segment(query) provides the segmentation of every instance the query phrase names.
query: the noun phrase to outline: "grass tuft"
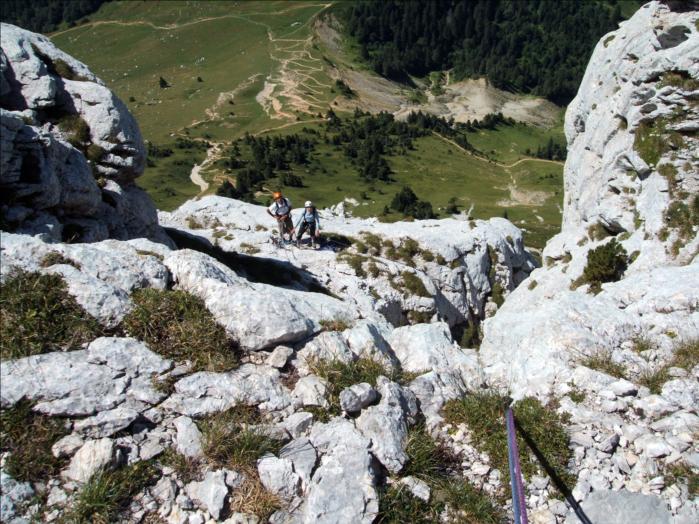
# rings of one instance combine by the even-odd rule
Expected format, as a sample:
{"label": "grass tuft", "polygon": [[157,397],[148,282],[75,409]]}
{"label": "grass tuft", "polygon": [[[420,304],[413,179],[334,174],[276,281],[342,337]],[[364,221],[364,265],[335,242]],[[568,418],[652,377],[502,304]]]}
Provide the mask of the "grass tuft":
{"label": "grass tuft", "polygon": [[264,434],[257,428],[252,426],[262,423],[262,416],[256,407],[239,405],[224,412],[212,415],[204,419],[199,425],[202,432],[202,445],[204,454],[210,463],[216,467],[249,471],[255,469],[257,459],[268,453],[277,454],[282,445],[281,441],[272,438]]}
{"label": "grass tuft", "polygon": [[72,508],[67,515],[66,521],[74,523],[97,523],[116,522],[120,514],[127,510],[131,499],[143,489],[157,481],[161,474],[151,461],[143,461],[112,471],[101,471],[92,476],[78,493]]}
{"label": "grass tuft", "polygon": [[191,360],[195,371],[227,371],[237,366],[236,349],[234,343],[228,339],[224,329],[216,323],[211,314],[200,299],[183,291],[165,291],[153,289],[144,289],[133,292],[134,309],[123,320],[124,329],[128,334],[146,342],[153,351],[176,361]]}
{"label": "grass tuft", "polygon": [[383,375],[396,382],[403,384],[415,379],[415,375],[397,370],[388,371],[379,363],[368,358],[361,358],[352,362],[344,362],[337,360],[326,361],[320,360],[309,362],[309,367],[312,373],[326,380],[327,384],[327,397],[330,405],[329,412],[335,416],[341,413],[339,397],[342,390],[356,384],[365,382],[375,386],[377,378]]}
{"label": "grass tuft", "polygon": [[199,479],[201,472],[201,464],[197,459],[188,457],[178,452],[173,448],[167,448],[160,456],[158,460],[162,466],[166,466],[172,468],[177,476],[177,478],[186,484]]}
{"label": "grass tuft", "polygon": [[58,252],[50,252],[45,255],[40,262],[40,267],[46,268],[54,265],[65,264],[70,265],[74,267],[79,270],[81,269],[81,265],[71,259],[66,257]]}
{"label": "grass tuft", "polygon": [[626,368],[622,365],[613,361],[612,356],[612,352],[608,350],[598,350],[592,354],[583,358],[580,362],[580,364],[594,370],[602,372],[614,377],[627,379],[627,373]]}
{"label": "grass tuft", "polygon": [[584,284],[589,284],[591,292],[596,293],[600,292],[602,283],[618,281],[622,276],[628,265],[629,258],[627,253],[623,246],[614,239],[591,250],[587,254],[587,263],[582,274],[573,284],[574,288]]}
{"label": "grass tuft", "polygon": [[[568,421],[551,407],[543,405],[536,399],[528,397],[513,405],[518,432],[517,436],[521,457],[522,474],[529,479],[540,470],[537,460],[522,436],[522,432],[526,433],[556,472],[572,490],[574,478],[568,471],[568,464],[572,456],[567,433],[563,425]],[[504,416],[505,397],[492,392],[474,392],[462,398],[449,401],[444,408],[444,415],[447,422],[453,424],[465,423],[471,432],[474,447],[488,455],[492,466],[501,472],[504,486],[509,485],[509,473],[506,430]]]}
{"label": "grass tuft", "polygon": [[2,360],[17,358],[59,350],[72,350],[79,349],[83,343],[91,341],[102,334],[102,329],[98,322],[81,308],[72,296],[68,294],[66,284],[59,275],[44,275],[32,272],[16,271],[11,273],[0,287],[0,356]]}
{"label": "grass tuft", "polygon": [[413,295],[424,297],[428,297],[428,298],[432,296],[428,291],[423,282],[417,275],[409,271],[403,271],[401,274],[403,288]]}
{"label": "grass tuft", "polygon": [[321,326],[324,331],[343,331],[349,329],[349,324],[343,319],[324,319],[319,322]]}
{"label": "grass tuft", "polygon": [[440,521],[440,516],[446,509],[452,522],[477,523],[492,524],[505,522],[505,515],[486,494],[478,490],[462,478],[454,474],[453,470],[460,469],[460,460],[446,448],[436,442],[428,433],[424,424],[420,423],[409,429],[406,450],[408,460],[401,475],[417,477],[427,483],[432,491],[430,501],[426,502],[412,495],[406,486],[395,483],[380,490],[379,495],[379,512],[377,523],[431,523]]}
{"label": "grass tuft", "polygon": [[693,498],[699,496],[699,473],[685,462],[680,462],[667,466],[663,472],[666,477],[666,483],[669,485],[675,483],[686,484],[689,494],[689,496]]}
{"label": "grass tuft", "polygon": [[23,482],[33,482],[46,481],[51,477],[58,474],[66,461],[53,456],[51,449],[52,445],[58,440],[69,433],[63,420],[51,417],[32,411],[33,404],[26,400],[22,400],[13,406],[0,411],[0,451],[10,453],[4,465],[5,471],[16,480]]}

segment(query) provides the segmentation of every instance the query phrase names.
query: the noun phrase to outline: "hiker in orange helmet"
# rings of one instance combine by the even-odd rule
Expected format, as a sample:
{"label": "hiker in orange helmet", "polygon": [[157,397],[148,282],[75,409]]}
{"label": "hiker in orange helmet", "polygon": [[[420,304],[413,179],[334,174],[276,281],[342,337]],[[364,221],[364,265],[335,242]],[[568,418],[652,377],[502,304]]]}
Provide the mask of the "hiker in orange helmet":
{"label": "hiker in orange helmet", "polygon": [[277,191],[273,193],[273,202],[267,210],[268,214],[277,220],[280,238],[284,242],[284,234],[288,234],[288,240],[291,241],[293,236],[293,224],[290,216],[291,214],[292,206],[290,200],[284,197],[281,192]]}

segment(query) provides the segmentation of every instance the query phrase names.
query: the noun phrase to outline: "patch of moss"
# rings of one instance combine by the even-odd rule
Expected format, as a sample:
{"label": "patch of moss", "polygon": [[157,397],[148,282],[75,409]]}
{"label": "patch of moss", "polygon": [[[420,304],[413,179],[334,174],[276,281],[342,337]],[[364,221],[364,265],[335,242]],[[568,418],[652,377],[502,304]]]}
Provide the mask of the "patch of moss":
{"label": "patch of moss", "polygon": [[88,124],[80,115],[74,114],[66,114],[59,119],[57,123],[58,127],[67,135],[68,142],[75,147],[82,150],[90,140],[90,129]]}

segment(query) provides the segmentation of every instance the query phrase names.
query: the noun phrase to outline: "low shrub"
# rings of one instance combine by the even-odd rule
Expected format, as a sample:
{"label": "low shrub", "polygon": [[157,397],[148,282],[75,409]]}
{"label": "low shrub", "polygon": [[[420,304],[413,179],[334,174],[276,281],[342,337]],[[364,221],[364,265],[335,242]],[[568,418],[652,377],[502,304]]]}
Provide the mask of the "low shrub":
{"label": "low shrub", "polygon": [[0,412],[0,451],[9,453],[4,466],[5,471],[13,478],[22,482],[34,482],[45,481],[58,474],[65,464],[67,460],[54,457],[51,451],[51,447],[55,442],[70,432],[63,420],[51,417],[32,411],[33,404],[26,400],[21,400],[12,407],[3,408]]}
{"label": "low shrub", "polygon": [[379,256],[381,254],[383,245],[380,237],[371,233],[367,232],[361,232],[363,240],[367,246],[371,249],[371,254],[375,256]]}
{"label": "low shrub", "polygon": [[256,254],[260,252],[259,248],[253,245],[246,243],[241,243],[240,246],[240,250],[247,254],[252,255]]}
{"label": "low shrub", "polygon": [[182,291],[165,291],[153,289],[142,289],[133,293],[134,309],[124,318],[123,327],[128,334],[146,342],[152,350],[166,357],[178,361],[191,360],[194,370],[225,371],[237,366],[236,346],[227,336],[224,329],[217,324],[201,299]]}
{"label": "low shrub", "polygon": [[621,278],[628,265],[628,255],[623,246],[616,241],[616,239],[612,239],[611,241],[596,248],[589,251],[587,255],[587,263],[580,278],[575,283],[576,285],[589,284],[591,292],[600,292],[602,283],[617,281]]}
{"label": "low shrub", "polygon": [[0,358],[4,360],[60,350],[71,350],[80,349],[83,343],[91,341],[103,334],[103,329],[96,320],[81,308],[72,296],[68,294],[65,282],[59,275],[46,275],[34,272],[14,271],[9,274],[0,289]]}
{"label": "low shrub", "polygon": [[[545,459],[567,486],[574,486],[574,478],[568,471],[568,464],[572,455],[565,426],[567,419],[557,413],[553,407],[543,405],[536,398],[528,397],[514,404],[513,409],[518,429],[517,437],[521,458],[522,472],[525,478],[529,479],[541,470],[536,457],[525,440],[523,434],[534,444]],[[464,423],[470,430],[474,447],[488,455],[492,466],[501,472],[504,486],[509,486],[509,474],[507,438],[504,415],[505,397],[492,392],[471,392],[461,399],[452,400],[446,403],[443,412],[446,421],[454,425]]]}

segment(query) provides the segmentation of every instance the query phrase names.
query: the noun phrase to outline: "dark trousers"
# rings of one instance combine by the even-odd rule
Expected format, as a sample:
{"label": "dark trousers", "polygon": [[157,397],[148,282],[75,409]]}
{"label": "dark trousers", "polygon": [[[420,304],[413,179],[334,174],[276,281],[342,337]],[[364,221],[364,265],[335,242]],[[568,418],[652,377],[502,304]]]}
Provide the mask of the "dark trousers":
{"label": "dark trousers", "polygon": [[297,241],[300,241],[304,233],[308,228],[313,242],[314,241],[316,232],[316,223],[314,222],[309,223],[302,220],[299,230],[297,234]]}

